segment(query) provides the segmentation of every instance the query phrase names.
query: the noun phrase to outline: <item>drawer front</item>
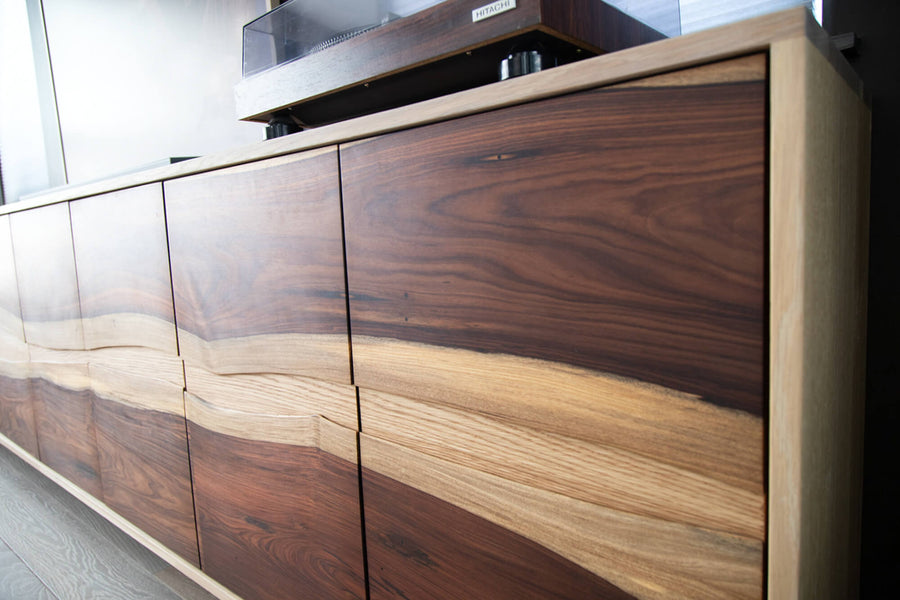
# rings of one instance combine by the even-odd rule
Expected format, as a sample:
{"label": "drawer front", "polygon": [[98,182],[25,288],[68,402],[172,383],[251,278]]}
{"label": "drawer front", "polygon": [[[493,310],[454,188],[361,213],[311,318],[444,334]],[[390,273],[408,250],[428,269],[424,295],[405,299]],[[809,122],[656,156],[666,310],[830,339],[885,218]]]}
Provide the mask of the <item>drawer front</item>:
{"label": "drawer front", "polygon": [[295,597],[330,599],[365,598],[359,495],[356,432],[316,416],[293,416],[249,413],[224,408],[190,394],[185,395],[202,565],[205,572],[245,598],[272,599]]}
{"label": "drawer front", "polygon": [[[485,597],[518,597],[522,591],[496,596],[491,576],[462,585],[434,538],[405,539],[386,514],[387,480],[430,496],[524,538],[627,595],[639,598],[755,598],[762,594],[765,529],[764,466],[766,253],[766,60],[757,56],[427,126],[342,146],[341,157],[355,382],[361,387],[362,460],[373,597],[390,597],[388,590],[444,589],[440,597],[471,597],[482,583]],[[436,523],[410,499],[411,530],[453,526]],[[476,563],[489,560],[464,533],[453,538]]]}

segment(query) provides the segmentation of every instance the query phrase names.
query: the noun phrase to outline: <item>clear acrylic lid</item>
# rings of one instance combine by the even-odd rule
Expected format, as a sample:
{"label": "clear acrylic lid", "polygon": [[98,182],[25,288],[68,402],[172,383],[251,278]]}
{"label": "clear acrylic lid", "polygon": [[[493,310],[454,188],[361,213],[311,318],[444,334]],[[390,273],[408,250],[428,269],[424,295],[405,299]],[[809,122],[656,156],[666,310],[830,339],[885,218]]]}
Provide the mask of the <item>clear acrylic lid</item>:
{"label": "clear acrylic lid", "polygon": [[290,0],[243,27],[243,73],[244,78],[324,49],[401,17],[405,17],[440,3],[442,0]]}

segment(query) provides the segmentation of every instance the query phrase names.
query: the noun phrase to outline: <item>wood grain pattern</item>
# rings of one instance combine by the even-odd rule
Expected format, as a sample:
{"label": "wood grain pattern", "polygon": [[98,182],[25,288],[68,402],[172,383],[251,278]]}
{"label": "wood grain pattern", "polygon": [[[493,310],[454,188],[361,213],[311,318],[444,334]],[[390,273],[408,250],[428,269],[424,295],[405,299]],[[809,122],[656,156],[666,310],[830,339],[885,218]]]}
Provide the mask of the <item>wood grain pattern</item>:
{"label": "wood grain pattern", "polygon": [[[764,409],[765,134],[765,81],[708,86],[598,90],[407,131],[341,147],[341,157],[353,336],[381,337],[548,360],[639,379],[700,396],[707,401],[762,416]],[[409,367],[385,364],[385,370]],[[359,385],[371,385],[357,374]]]}
{"label": "wood grain pattern", "polygon": [[363,474],[366,508],[367,550],[372,599],[416,598],[473,600],[578,599],[629,600],[633,597],[593,574],[527,539],[443,501],[364,468]]}
{"label": "wood grain pattern", "polygon": [[2,374],[4,368],[0,360],[0,433],[6,436],[34,456],[39,455],[30,379],[26,378],[9,377]]}
{"label": "wood grain pattern", "polygon": [[770,449],[769,564],[770,598],[853,598],[858,595],[860,514],[865,377],[865,345],[867,280],[870,113],[860,97],[806,40],[801,39],[772,45],[771,204],[772,208],[771,259]]}
{"label": "wood grain pattern", "polygon": [[60,204],[12,214],[10,220],[16,267],[16,271],[25,337],[28,343],[61,350],[82,350],[84,345],[68,205]]}
{"label": "wood grain pattern", "polygon": [[35,420],[41,460],[47,465],[98,499],[103,497],[93,415],[93,397],[89,389],[73,389],[62,387],[44,379],[34,378],[31,382]]}
{"label": "wood grain pattern", "polygon": [[190,445],[202,564],[205,572],[244,597],[265,600],[290,597],[331,598],[361,598],[365,597],[357,465],[315,448],[243,439],[210,431],[189,421]]}
{"label": "wood grain pattern", "polygon": [[[736,410],[719,408],[694,396],[637,381],[546,361],[358,336],[354,335],[354,363],[357,380],[367,382],[374,390],[392,390],[401,395],[428,400],[511,423],[628,451],[727,483],[758,495],[763,489],[764,428],[762,419]],[[396,369],[385,369],[383,365],[396,365]]]}
{"label": "wood grain pattern", "polygon": [[367,390],[360,390],[360,407],[364,433],[416,451],[532,487],[633,514],[735,534],[761,541],[765,540],[765,497],[761,489],[754,493],[687,469],[673,467],[653,455],[647,456],[512,423],[467,411]]}
{"label": "wood grain pattern", "polygon": [[227,410],[234,410],[245,413],[290,416],[308,416],[319,415],[344,427],[355,430],[358,426],[355,387],[308,378],[274,374],[234,375],[223,376],[211,373],[203,369],[186,364],[185,371],[188,391],[191,395],[208,400],[217,407]]}
{"label": "wood grain pattern", "polygon": [[355,430],[343,427],[315,414],[300,415],[247,412],[255,408],[259,409],[264,407],[245,406],[243,411],[211,403],[186,391],[185,402],[187,418],[193,423],[209,431],[246,440],[306,447],[322,450],[352,464],[357,461],[357,443]]}
{"label": "wood grain pattern", "polygon": [[161,185],[150,185],[80,200],[71,204],[71,216],[80,301],[86,348],[98,348],[114,346],[145,346],[173,354],[177,354],[162,191]]}
{"label": "wood grain pattern", "polygon": [[168,356],[158,351],[141,347],[93,349],[87,353],[91,389],[95,395],[134,407],[167,413],[184,419],[184,410],[182,392],[184,388],[184,371],[182,361],[176,356]]}
{"label": "wood grain pattern", "polygon": [[170,413],[136,408],[95,396],[93,413],[104,502],[136,525],[193,564],[200,566],[192,493],[185,418]]}
{"label": "wood grain pattern", "polygon": [[[340,205],[336,151],[331,148],[165,183],[175,302],[180,337],[186,340],[181,352],[186,361],[216,371],[234,372],[223,365],[237,365],[241,372],[306,375],[350,384]],[[333,347],[335,336],[344,340],[342,351],[315,362],[310,352],[299,352],[294,334],[300,334],[306,342],[315,335],[324,335],[324,346]],[[246,343],[256,336],[265,336],[266,351],[254,358]],[[205,348],[189,342],[190,336],[209,344]]]}
{"label": "wood grain pattern", "polygon": [[[759,598],[763,588],[763,542],[626,513],[523,485],[464,466],[432,457],[361,434],[361,457],[364,475],[370,470],[444,501],[536,543],[607,581],[636,598],[644,599]],[[438,572],[454,568],[440,564],[433,568]],[[367,530],[367,538],[378,539],[378,533]],[[367,505],[370,499],[364,482],[364,495]],[[414,562],[419,553],[415,550],[409,560]],[[367,527],[371,515],[366,511]],[[452,532],[452,524],[444,524]]]}

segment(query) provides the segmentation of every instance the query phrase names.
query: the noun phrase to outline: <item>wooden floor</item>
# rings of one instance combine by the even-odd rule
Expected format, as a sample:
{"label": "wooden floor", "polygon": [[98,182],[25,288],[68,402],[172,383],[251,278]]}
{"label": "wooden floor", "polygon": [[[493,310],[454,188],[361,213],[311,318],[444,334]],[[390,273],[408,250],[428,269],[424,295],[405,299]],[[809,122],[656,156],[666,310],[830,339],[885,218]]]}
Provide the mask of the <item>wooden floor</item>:
{"label": "wooden floor", "polygon": [[5,448],[0,445],[0,600],[103,600],[210,600],[214,598],[58,486],[47,479]]}

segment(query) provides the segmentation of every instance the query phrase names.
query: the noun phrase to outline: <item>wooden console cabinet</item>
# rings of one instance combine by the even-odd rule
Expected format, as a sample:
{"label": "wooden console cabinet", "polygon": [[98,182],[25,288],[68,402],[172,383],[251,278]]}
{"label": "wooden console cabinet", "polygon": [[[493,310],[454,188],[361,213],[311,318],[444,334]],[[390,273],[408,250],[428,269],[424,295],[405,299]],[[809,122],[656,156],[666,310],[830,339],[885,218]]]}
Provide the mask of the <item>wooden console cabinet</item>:
{"label": "wooden console cabinet", "polygon": [[804,10],[797,10],[629,50],[149,172],[46,193],[0,214],[0,440],[221,598],[522,599],[848,598],[856,595],[865,323],[869,114],[856,80]]}

